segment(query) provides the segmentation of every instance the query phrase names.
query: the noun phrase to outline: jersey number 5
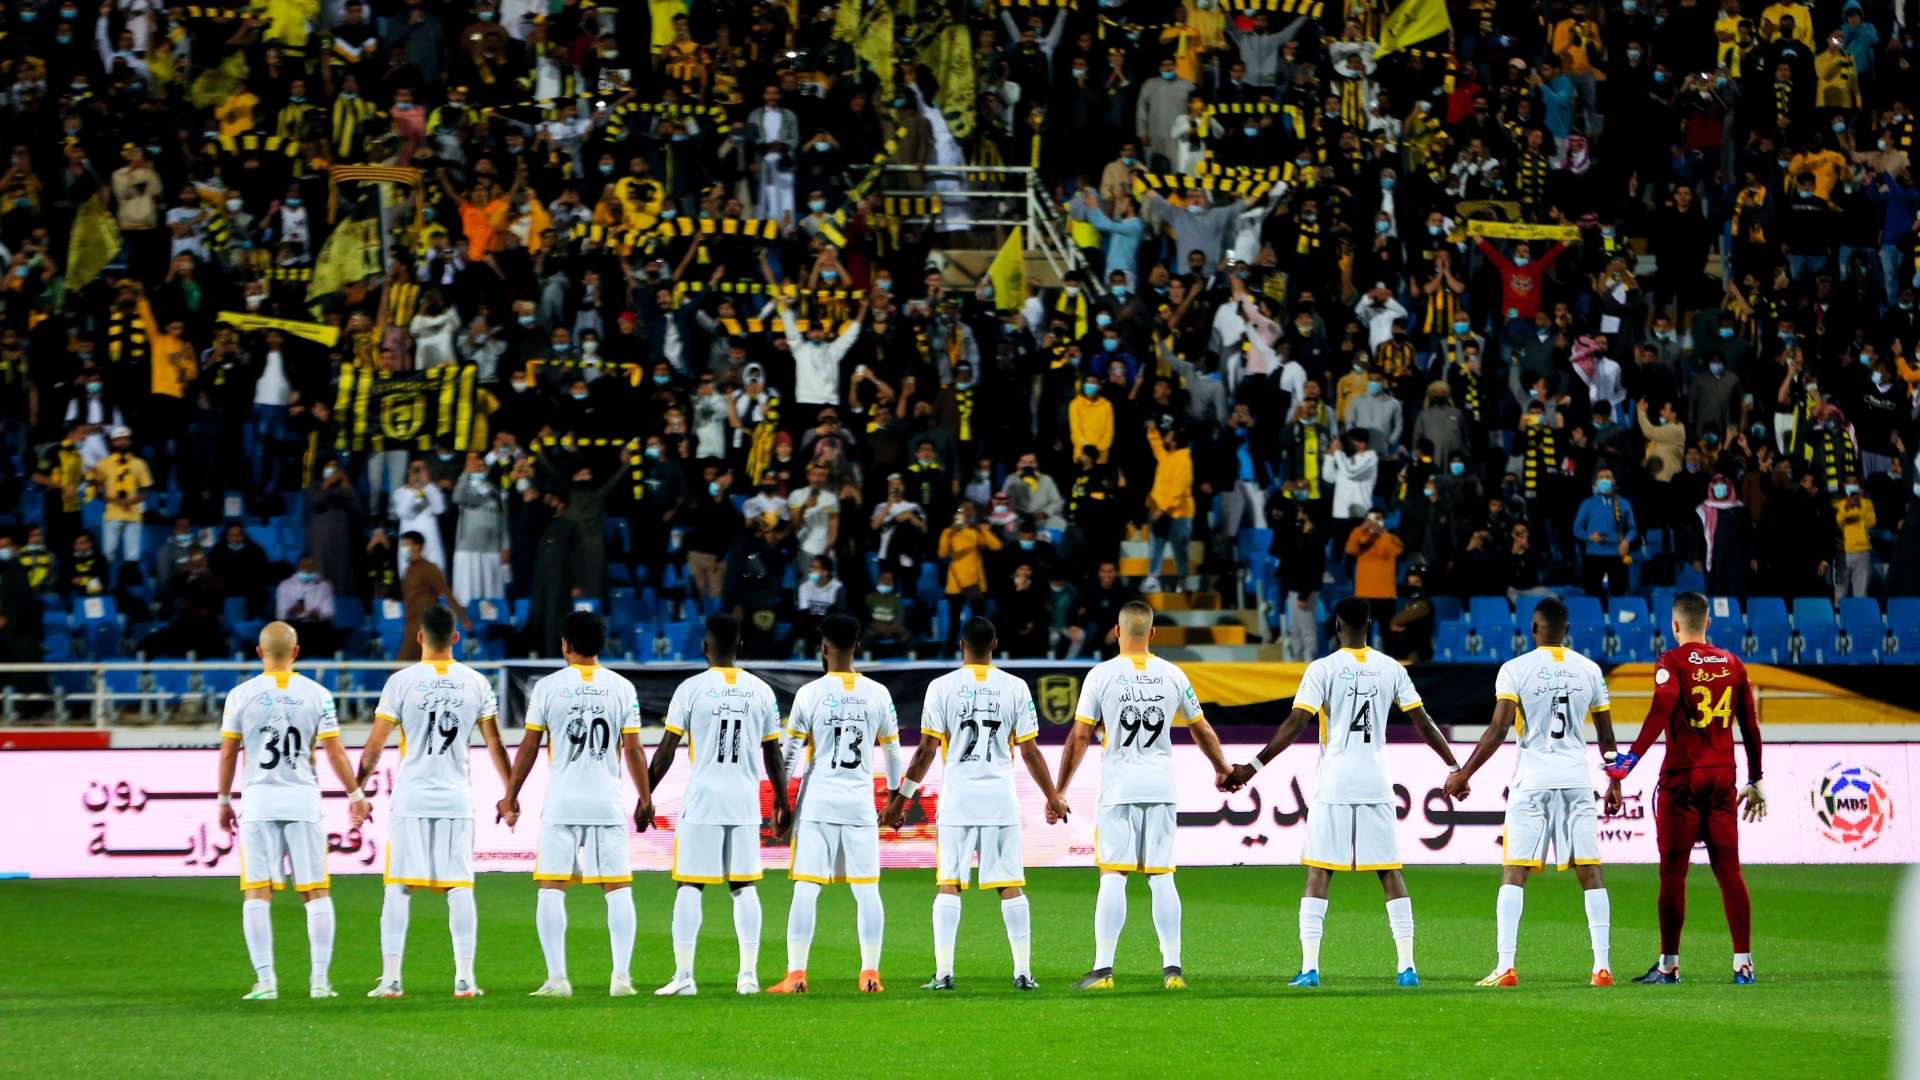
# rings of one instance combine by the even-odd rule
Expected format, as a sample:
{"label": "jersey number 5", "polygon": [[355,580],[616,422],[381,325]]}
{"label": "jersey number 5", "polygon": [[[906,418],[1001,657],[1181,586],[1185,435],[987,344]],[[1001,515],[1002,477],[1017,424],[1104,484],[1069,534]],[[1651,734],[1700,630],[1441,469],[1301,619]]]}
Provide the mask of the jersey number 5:
{"label": "jersey number 5", "polygon": [[1732,687],[1723,688],[1715,702],[1712,686],[1693,686],[1691,692],[1695,706],[1695,715],[1689,722],[1696,728],[1710,727],[1717,721],[1724,727],[1731,727],[1732,699]]}
{"label": "jersey number 5", "polygon": [[1556,739],[1565,738],[1574,726],[1570,714],[1570,696],[1560,695],[1551,699],[1550,713],[1553,722],[1549,733],[1551,738]]}

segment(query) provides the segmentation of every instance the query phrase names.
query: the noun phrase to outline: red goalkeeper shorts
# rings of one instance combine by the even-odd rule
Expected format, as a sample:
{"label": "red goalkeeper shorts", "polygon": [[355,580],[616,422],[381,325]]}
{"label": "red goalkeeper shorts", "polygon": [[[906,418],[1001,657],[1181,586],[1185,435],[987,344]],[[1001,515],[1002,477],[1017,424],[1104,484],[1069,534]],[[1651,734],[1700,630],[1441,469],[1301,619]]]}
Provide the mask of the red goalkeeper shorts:
{"label": "red goalkeeper shorts", "polygon": [[1695,844],[1704,840],[1711,853],[1738,861],[1738,821],[1734,768],[1710,767],[1663,773],[1657,786],[1654,807],[1657,840],[1663,868],[1670,869],[1685,865]]}

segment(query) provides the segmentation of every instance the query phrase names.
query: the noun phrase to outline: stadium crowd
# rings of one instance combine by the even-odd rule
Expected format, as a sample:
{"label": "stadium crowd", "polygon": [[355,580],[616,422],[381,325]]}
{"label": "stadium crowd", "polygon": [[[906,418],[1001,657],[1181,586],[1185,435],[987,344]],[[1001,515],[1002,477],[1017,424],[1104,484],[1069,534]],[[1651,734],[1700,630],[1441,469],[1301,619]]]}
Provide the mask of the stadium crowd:
{"label": "stadium crowd", "polygon": [[[232,9],[129,0],[18,0],[5,11],[8,168],[0,179],[0,453],[0,602],[7,659],[39,656],[36,593],[113,596],[154,655],[225,654],[228,601],[328,639],[340,599],[403,599],[410,618],[437,601],[528,600],[522,650],[557,656],[558,622],[576,601],[632,584],[745,616],[751,656],[789,655],[827,612],[854,611],[879,647],[952,640],[963,612],[991,607],[1014,656],[1091,654],[1127,599],[1230,582],[1257,528],[1294,623],[1332,586],[1393,609],[1425,593],[1614,592],[1692,577],[1712,595],[1920,594],[1913,417],[1919,396],[1915,40],[1891,4],[1653,0],[1456,1],[1439,31],[1405,42],[1379,2],[1091,0],[1035,6],[888,0],[850,12],[812,3],[272,0]],[[967,222],[956,174],[869,176],[873,165],[1026,166],[1084,264],[1055,286],[959,272],[955,252],[997,250],[1006,233]],[[242,522],[292,514],[305,541],[270,555]],[[1177,561],[1174,575],[1121,575],[1128,535]],[[884,189],[947,193],[947,212],[917,213]],[[1408,5],[1430,31],[1440,0]]]}

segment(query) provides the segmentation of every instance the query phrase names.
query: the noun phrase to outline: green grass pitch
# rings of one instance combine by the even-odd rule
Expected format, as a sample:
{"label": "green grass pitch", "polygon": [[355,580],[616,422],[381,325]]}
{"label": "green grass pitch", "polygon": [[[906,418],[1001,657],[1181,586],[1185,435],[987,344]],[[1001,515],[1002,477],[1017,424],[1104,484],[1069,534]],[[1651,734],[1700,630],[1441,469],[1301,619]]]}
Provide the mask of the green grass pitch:
{"label": "green grass pitch", "polygon": [[[232,880],[0,881],[0,1070],[11,1075],[379,1075],[526,1076],[589,1068],[646,1076],[1060,1075],[1062,1067],[1125,1073],[1510,1076],[1628,1071],[1680,1076],[1885,1075],[1893,1010],[1886,937],[1899,867],[1750,867],[1759,986],[1729,986],[1729,942],[1711,874],[1694,868],[1681,987],[1630,986],[1657,951],[1652,867],[1609,867],[1616,989],[1587,988],[1589,953],[1582,905],[1570,874],[1537,876],[1529,886],[1516,990],[1480,990],[1471,984],[1492,966],[1495,867],[1409,868],[1423,988],[1396,990],[1382,898],[1373,875],[1336,875],[1323,952],[1324,989],[1294,992],[1283,985],[1297,966],[1298,868],[1197,868],[1180,871],[1189,992],[1163,992],[1145,882],[1132,882],[1114,993],[1075,993],[1070,985],[1090,963],[1093,870],[1030,871],[1037,994],[1014,993],[997,899],[966,893],[954,995],[930,995],[917,988],[931,972],[931,872],[889,871],[881,884],[888,914],[883,996],[857,995],[853,905],[845,887],[828,887],[821,901],[808,999],[736,998],[730,901],[709,888],[697,970],[699,998],[658,1000],[649,993],[672,973],[668,928],[673,884],[657,873],[636,882],[640,932],[632,970],[644,997],[611,1001],[604,909],[596,890],[569,893],[571,1002],[528,999],[544,973],[533,925],[533,886],[523,874],[481,878],[478,977],[490,996],[470,1003],[450,1000],[451,960],[442,899],[415,893],[403,1001],[364,999],[379,972],[377,877],[334,878],[339,923],[333,977],[339,1000],[308,1000],[304,918],[294,896],[277,897],[274,921],[282,1000],[242,1004],[251,979],[240,931],[239,895]],[[783,967],[787,883],[775,872],[762,885],[765,921],[760,978],[770,985]]]}

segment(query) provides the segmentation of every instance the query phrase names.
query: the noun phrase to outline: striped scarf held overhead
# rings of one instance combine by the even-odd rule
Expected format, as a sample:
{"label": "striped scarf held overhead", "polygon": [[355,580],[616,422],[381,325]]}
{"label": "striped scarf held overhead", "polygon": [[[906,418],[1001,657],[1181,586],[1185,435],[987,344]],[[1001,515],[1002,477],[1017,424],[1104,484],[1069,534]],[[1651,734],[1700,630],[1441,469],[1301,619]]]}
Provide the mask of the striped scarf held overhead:
{"label": "striped scarf held overhead", "polygon": [[138,315],[137,310],[123,309],[117,305],[109,310],[106,332],[108,343],[108,360],[114,364],[124,363],[137,364],[144,363],[149,357],[149,344],[144,322]]}
{"label": "striped scarf held overhead", "polygon": [[1321,497],[1321,481],[1323,446],[1323,433],[1317,422],[1302,424],[1300,440],[1301,460],[1301,478],[1306,481],[1310,498],[1317,499]]}
{"label": "striped scarf held overhead", "polygon": [[747,470],[753,485],[757,487],[770,465],[773,453],[775,438],[779,425],[779,397],[770,393],[764,407],[762,417],[753,427],[747,462]]}

